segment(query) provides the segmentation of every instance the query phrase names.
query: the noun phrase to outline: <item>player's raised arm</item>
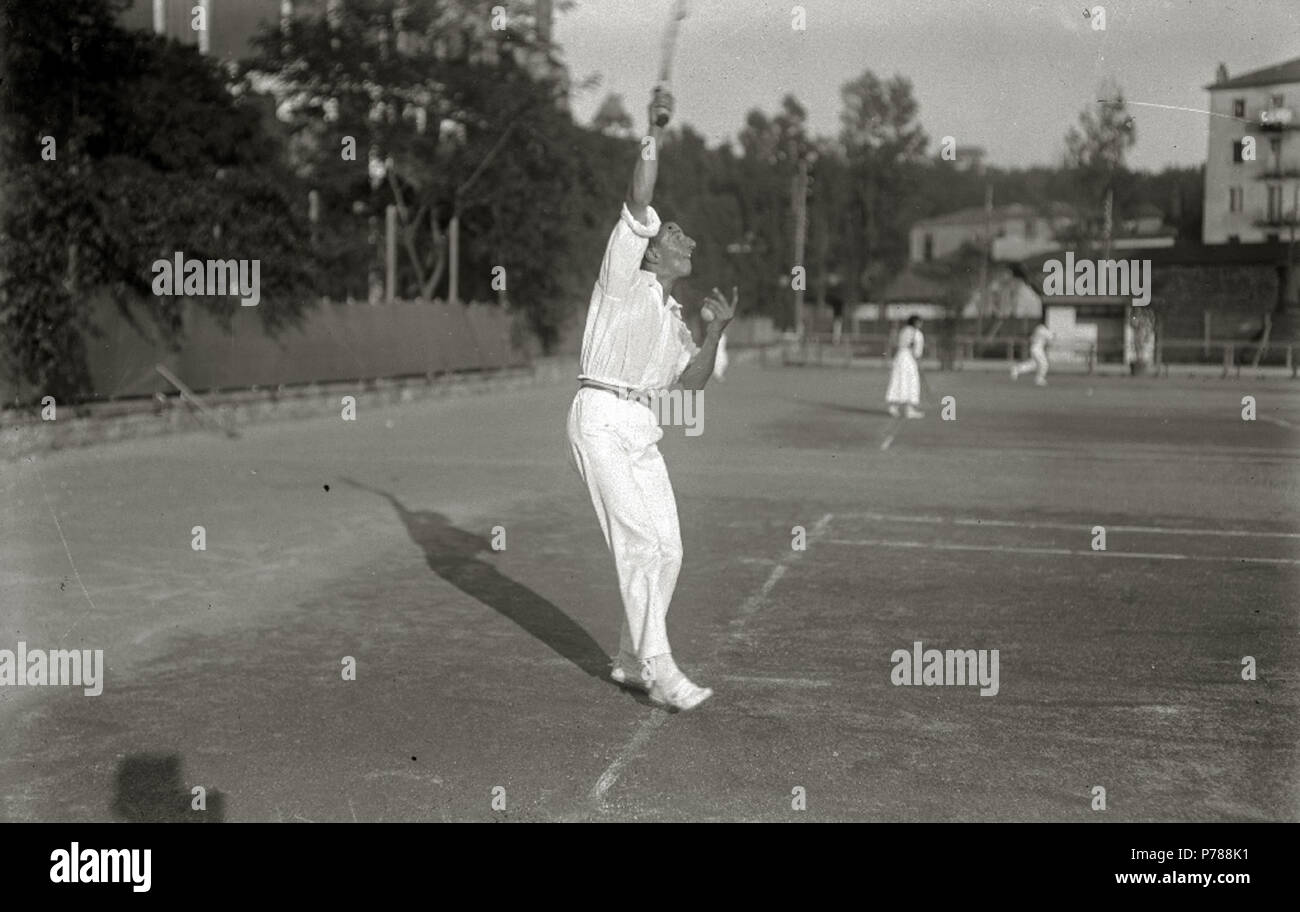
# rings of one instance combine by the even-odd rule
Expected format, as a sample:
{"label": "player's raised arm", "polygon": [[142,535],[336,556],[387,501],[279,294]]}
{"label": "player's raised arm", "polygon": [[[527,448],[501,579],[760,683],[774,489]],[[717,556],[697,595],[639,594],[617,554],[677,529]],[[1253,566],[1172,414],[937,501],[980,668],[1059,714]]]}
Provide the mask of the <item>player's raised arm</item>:
{"label": "player's raised arm", "polygon": [[651,206],[657,174],[658,144],[663,131],[657,121],[666,122],[672,110],[672,98],[668,93],[657,90],[649,107],[650,126],[648,136],[641,146],[636,166],[628,187],[624,209],[610,236],[599,275],[598,284],[604,297],[611,300],[623,300],[641,265],[650,240],[659,232],[661,226],[658,216]]}
{"label": "player's raised arm", "polygon": [[649,107],[649,128],[647,136],[643,141],[627,194],[627,202],[630,213],[639,222],[645,222],[646,211],[652,201],[656,181],[660,141],[663,133],[662,124],[666,124],[672,113],[674,103],[670,93],[656,89]]}

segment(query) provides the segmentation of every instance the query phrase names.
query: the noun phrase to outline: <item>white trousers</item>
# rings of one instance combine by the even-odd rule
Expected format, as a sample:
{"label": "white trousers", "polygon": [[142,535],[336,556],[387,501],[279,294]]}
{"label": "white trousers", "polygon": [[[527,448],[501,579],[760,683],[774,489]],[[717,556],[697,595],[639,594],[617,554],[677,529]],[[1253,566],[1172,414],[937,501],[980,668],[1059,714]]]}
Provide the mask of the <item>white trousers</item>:
{"label": "white trousers", "polygon": [[1016,374],[1026,373],[1037,368],[1037,379],[1044,380],[1048,372],[1048,361],[1045,349],[1037,347],[1031,349],[1031,357],[1027,360],[1016,364]]}
{"label": "white trousers", "polygon": [[683,556],[675,497],[664,461],[656,445],[663,433],[650,409],[606,391],[582,387],[573,400],[567,426],[572,461],[588,489],[600,525],[615,562],[625,615],[620,638],[620,650],[641,660],[671,652],[666,631],[666,615],[675,588]]}

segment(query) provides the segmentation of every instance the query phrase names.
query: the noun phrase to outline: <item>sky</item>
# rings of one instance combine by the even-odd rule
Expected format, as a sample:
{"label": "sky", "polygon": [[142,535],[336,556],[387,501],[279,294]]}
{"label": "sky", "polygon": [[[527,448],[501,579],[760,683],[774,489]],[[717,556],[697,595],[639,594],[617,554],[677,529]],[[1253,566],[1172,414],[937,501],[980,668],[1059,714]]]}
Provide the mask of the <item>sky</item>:
{"label": "sky", "polygon": [[[953,136],[958,146],[983,146],[988,163],[1006,167],[1059,164],[1065,134],[1085,106],[1096,102],[1103,77],[1115,77],[1129,101],[1206,110],[1217,63],[1224,62],[1232,76],[1300,57],[1300,0],[1127,0],[1087,4],[1079,0],[718,0],[689,0],[687,19],[682,21],[672,70],[677,116],[716,144],[734,139],[752,107],[775,113],[784,94],[793,93],[808,110],[813,133],[838,134],[839,87],[868,68],[884,79],[898,73],[910,79],[933,154],[943,136]],[[575,83],[592,74],[602,76],[600,87],[572,96],[576,119],[588,123],[607,92],[621,94],[639,129],[645,129],[645,106],[658,73],[661,41],[673,0],[578,0],[574,9],[558,14],[554,32]],[[1129,154],[1130,168],[1157,170],[1167,165],[1198,165],[1206,160],[1207,114],[1133,105],[1138,141]],[[1105,31],[1094,30],[1083,10],[1100,5],[1105,8]],[[806,31],[792,29],[794,6],[806,10]]]}

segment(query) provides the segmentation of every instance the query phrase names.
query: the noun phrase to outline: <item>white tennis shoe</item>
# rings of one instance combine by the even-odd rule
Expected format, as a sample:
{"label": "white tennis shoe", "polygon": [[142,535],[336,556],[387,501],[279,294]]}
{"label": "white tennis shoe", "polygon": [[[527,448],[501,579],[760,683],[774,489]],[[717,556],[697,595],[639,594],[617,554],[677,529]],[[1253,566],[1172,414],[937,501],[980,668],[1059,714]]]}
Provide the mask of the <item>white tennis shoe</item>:
{"label": "white tennis shoe", "polygon": [[646,692],[650,691],[650,681],[653,677],[650,661],[646,661],[639,666],[634,656],[621,653],[613,659],[613,667],[610,674],[611,679],[621,686]]}
{"label": "white tennis shoe", "polygon": [[[686,711],[694,709],[714,694],[712,689],[695,685],[677,668],[670,655],[661,656],[654,660],[647,659],[638,666],[634,656],[621,654],[615,658],[610,677],[621,686],[647,693],[652,702],[669,710]],[[656,676],[656,663],[661,665],[662,673]]]}
{"label": "white tennis shoe", "polygon": [[671,710],[688,711],[697,707],[714,694],[712,689],[696,685],[678,671],[676,678],[666,686],[657,680],[652,683],[649,692],[649,697],[652,702]]}
{"label": "white tennis shoe", "polygon": [[689,680],[676,665],[669,653],[644,662],[643,678],[649,682],[649,697],[652,702],[670,710],[687,711],[694,709],[714,694],[710,688],[699,687]]}

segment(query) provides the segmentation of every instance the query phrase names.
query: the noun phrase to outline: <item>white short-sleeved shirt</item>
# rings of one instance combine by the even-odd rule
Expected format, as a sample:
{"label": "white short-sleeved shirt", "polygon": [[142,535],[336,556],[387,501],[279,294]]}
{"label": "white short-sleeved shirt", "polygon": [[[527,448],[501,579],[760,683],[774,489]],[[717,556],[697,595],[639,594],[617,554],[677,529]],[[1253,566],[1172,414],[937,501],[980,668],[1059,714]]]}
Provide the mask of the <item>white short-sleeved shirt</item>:
{"label": "white short-sleeved shirt", "polygon": [[1045,325],[1039,324],[1034,330],[1031,337],[1031,349],[1045,349],[1048,342],[1052,340],[1053,334]]}
{"label": "white short-sleeved shirt", "polygon": [[636,221],[625,204],[610,236],[598,276],[592,292],[583,337],[579,378],[640,390],[662,389],[673,385],[698,350],[681,315],[681,307],[671,295],[665,304],[662,287],[653,273],[639,268],[651,238],[659,232],[661,221],[653,207],[647,207],[645,224]]}
{"label": "white short-sleeved shirt", "polygon": [[899,353],[908,352],[916,359],[920,359],[924,350],[924,336],[920,330],[910,325],[905,325],[900,331],[897,348]]}

